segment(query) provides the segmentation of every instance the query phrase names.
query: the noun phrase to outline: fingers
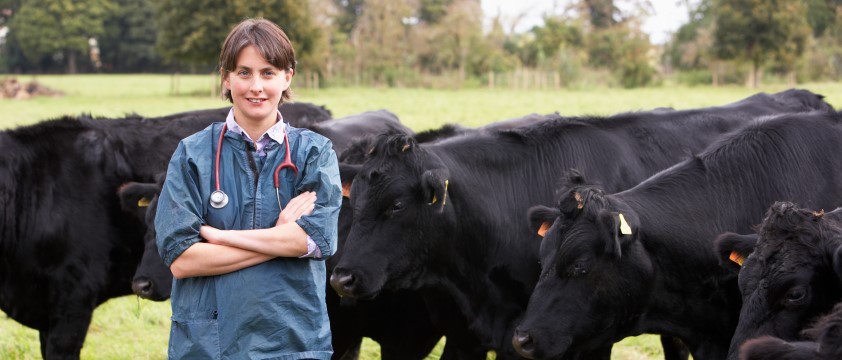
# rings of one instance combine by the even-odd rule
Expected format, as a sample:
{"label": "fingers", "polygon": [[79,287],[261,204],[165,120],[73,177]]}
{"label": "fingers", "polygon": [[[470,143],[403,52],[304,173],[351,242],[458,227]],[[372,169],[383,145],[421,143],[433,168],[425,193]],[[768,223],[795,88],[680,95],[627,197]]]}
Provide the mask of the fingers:
{"label": "fingers", "polygon": [[204,239],[209,243],[216,244],[220,243],[221,237],[221,231],[213,227],[206,225],[201,225],[199,233],[200,237]]}
{"label": "fingers", "polygon": [[293,198],[281,212],[276,225],[280,225],[284,223],[294,221],[304,215],[309,215],[314,209],[317,198],[315,192],[305,192]]}
{"label": "fingers", "polygon": [[315,203],[316,199],[316,195],[315,192],[308,191],[300,194],[291,200],[284,209],[291,208],[296,209],[302,207],[309,205],[307,204]]}

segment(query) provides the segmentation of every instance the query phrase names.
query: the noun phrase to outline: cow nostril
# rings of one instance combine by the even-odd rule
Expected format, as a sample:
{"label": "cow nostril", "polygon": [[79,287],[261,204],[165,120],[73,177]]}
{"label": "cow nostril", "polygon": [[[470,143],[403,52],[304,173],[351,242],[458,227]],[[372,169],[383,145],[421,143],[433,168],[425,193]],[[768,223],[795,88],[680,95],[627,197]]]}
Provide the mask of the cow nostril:
{"label": "cow nostril", "polygon": [[520,331],[516,331],[512,339],[512,343],[516,351],[522,356],[529,359],[534,359],[534,344],[533,340],[529,334],[525,332]]}
{"label": "cow nostril", "polygon": [[151,295],[153,289],[153,285],[151,281],[144,279],[139,280],[132,281],[132,288],[133,292],[137,295],[145,298]]}
{"label": "cow nostril", "polygon": [[355,278],[352,274],[334,271],[330,278],[330,283],[336,292],[341,296],[349,296],[353,291],[356,283]]}

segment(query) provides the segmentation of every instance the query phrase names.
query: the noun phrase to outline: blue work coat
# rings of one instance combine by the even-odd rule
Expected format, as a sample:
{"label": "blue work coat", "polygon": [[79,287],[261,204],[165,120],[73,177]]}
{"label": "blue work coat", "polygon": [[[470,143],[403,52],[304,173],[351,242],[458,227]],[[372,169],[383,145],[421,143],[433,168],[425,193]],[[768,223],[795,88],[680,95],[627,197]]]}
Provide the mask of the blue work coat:
{"label": "blue work coat", "polygon": [[[269,261],[224,275],[175,279],[172,288],[172,321],[168,353],[170,358],[233,359],[330,359],[332,353],[330,327],[325,301],[326,270],[324,261],[307,258],[276,258]],[[225,132],[220,161],[220,186],[230,199],[228,205],[218,210],[209,205],[209,195],[215,190],[214,161],[218,139],[223,123],[217,123],[181,141],[170,161],[164,186],[160,195],[155,223],[159,253],[168,266],[191,245],[202,240],[199,236],[200,225],[206,224],[221,229],[239,230],[274,227],[280,213],[272,173],[284,159],[285,145],[272,141],[265,147],[266,157],[262,159],[252,153],[260,174],[256,176],[248,157],[249,146],[239,133]],[[318,197],[314,211],[296,221],[315,242],[324,257],[332,255],[336,250],[338,213],[341,202],[341,188],[336,155],[329,140],[311,131],[286,125],[292,160],[299,170],[298,175],[286,168],[280,171],[280,196],[283,206],[302,191],[314,191]]]}

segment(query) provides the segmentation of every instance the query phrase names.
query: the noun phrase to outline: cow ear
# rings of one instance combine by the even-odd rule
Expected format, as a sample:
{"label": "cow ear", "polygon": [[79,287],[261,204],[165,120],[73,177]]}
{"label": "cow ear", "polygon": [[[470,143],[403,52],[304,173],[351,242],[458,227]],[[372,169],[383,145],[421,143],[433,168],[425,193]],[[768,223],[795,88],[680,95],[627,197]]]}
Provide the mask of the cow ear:
{"label": "cow ear", "polygon": [[580,170],[572,168],[566,172],[565,177],[566,179],[565,183],[566,187],[571,187],[583,185],[586,183],[584,176]]}
{"label": "cow ear", "polygon": [[350,197],[350,192],[351,184],[354,178],[358,173],[362,165],[355,164],[351,164],[341,163],[339,165],[340,178],[342,183],[342,193],[343,197]]}
{"label": "cow ear", "polygon": [[838,278],[842,281],[842,245],[841,245],[832,250],[831,255],[832,256],[831,263],[836,274]]}
{"label": "cow ear", "polygon": [[726,232],[718,236],[714,241],[715,252],[718,255],[720,266],[735,273],[739,271],[745,260],[755,249],[759,235],[755,234],[742,235],[730,232]]}
{"label": "cow ear", "polygon": [[555,221],[555,220],[561,216],[561,212],[557,209],[541,205],[534,206],[529,209],[527,215],[529,221],[530,229],[543,238],[548,229]]}
{"label": "cow ear", "polygon": [[622,257],[622,247],[632,241],[635,237],[637,226],[632,227],[628,219],[632,218],[626,213],[613,212],[606,210],[601,210],[598,216],[599,227],[605,242],[605,246],[604,250],[606,254],[611,255],[618,259]]}
{"label": "cow ear", "polygon": [[148,207],[151,201],[160,191],[159,185],[155,183],[149,183],[127,182],[120,186],[117,191],[121,206],[124,211],[132,212],[142,208]]}
{"label": "cow ear", "polygon": [[437,207],[439,212],[443,212],[448,200],[448,189],[450,185],[448,177],[450,172],[446,169],[440,168],[438,169],[428,170],[423,173],[421,184],[423,189],[423,193],[428,205]]}

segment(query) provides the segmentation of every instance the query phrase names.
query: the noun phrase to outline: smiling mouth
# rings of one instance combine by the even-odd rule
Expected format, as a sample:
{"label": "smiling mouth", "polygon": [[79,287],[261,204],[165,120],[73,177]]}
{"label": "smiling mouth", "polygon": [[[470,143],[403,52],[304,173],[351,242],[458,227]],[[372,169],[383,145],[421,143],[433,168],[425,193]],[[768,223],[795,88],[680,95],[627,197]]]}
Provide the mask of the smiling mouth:
{"label": "smiling mouth", "polygon": [[265,99],[260,99],[252,98],[248,98],[248,101],[252,103],[261,103],[267,100]]}

